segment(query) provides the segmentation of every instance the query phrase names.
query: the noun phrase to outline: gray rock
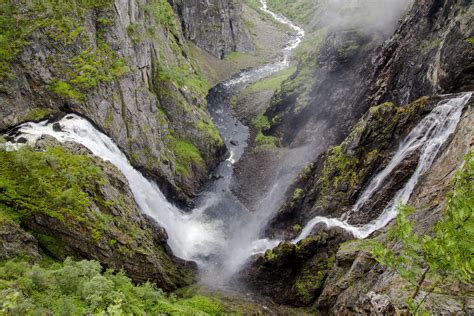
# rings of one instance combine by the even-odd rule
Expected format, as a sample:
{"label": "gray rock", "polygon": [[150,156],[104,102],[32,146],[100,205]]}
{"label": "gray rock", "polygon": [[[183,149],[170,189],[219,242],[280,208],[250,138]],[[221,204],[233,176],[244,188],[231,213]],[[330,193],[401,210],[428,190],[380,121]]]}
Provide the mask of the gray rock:
{"label": "gray rock", "polygon": [[238,0],[213,0],[201,1],[169,0],[180,17],[184,35],[188,39],[194,42],[199,47],[217,57],[222,59],[231,52],[249,52],[255,49],[253,44],[241,18],[242,12],[242,3]]}

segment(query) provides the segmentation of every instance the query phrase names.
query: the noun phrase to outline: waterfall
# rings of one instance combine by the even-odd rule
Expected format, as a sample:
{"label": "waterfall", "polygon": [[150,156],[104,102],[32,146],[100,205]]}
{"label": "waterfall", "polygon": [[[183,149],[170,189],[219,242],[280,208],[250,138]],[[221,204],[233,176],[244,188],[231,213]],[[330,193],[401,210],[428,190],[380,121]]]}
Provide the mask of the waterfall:
{"label": "waterfall", "polygon": [[110,162],[118,168],[128,180],[130,188],[141,211],[152,218],[167,230],[169,237],[168,242],[174,254],[184,259],[194,260],[201,255],[210,255],[221,245],[219,244],[223,239],[220,221],[212,221],[206,218],[199,209],[190,214],[184,213],[167,201],[165,197],[154,182],[148,180],[138,171],[132,167],[127,158],[110,138],[99,131],[87,120],[76,115],[71,114],[66,116],[58,122],[61,127],[61,131],[53,130],[53,124],[46,121],[38,123],[27,123],[19,126],[17,138],[23,137],[33,144],[43,135],[50,135],[62,142],[72,141],[81,144],[86,147],[96,156]]}
{"label": "waterfall", "polygon": [[387,167],[378,173],[363,192],[353,207],[352,211],[358,211],[363,204],[375,195],[383,182],[404,159],[416,150],[421,150],[421,154],[416,169],[405,185],[395,195],[378,218],[364,225],[351,225],[346,221],[334,218],[329,218],[318,216],[314,218],[305,226],[300,234],[293,242],[297,242],[309,236],[316,224],[323,223],[330,227],[339,227],[350,232],[357,238],[365,238],[374,232],[384,227],[397,216],[397,209],[399,205],[406,204],[409,200],[417,184],[421,177],[431,166],[438,154],[441,148],[454,132],[460,120],[464,107],[472,96],[472,93],[465,93],[446,101],[442,101],[434,108],[432,112],[419,122],[400,145]]}

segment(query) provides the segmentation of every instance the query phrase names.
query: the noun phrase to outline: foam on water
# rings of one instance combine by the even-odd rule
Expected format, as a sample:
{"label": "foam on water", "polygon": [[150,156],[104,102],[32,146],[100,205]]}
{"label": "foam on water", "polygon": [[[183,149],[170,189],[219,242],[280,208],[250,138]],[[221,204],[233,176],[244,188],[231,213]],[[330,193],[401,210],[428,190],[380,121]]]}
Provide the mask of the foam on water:
{"label": "foam on water", "polygon": [[169,236],[168,243],[175,254],[184,259],[193,260],[202,255],[211,255],[217,247],[221,247],[220,243],[223,239],[220,221],[211,220],[202,215],[202,211],[198,209],[191,214],[186,214],[167,201],[165,197],[154,182],[148,180],[138,171],[132,167],[127,158],[110,138],[96,129],[89,121],[76,115],[70,114],[59,121],[62,131],[54,131],[52,123],[43,122],[37,123],[27,123],[20,126],[17,132],[22,133],[17,137],[24,137],[32,144],[43,135],[50,135],[62,142],[70,141],[79,143],[85,146],[95,155],[114,164],[126,177],[138,205],[143,212],[154,219],[167,230]]}

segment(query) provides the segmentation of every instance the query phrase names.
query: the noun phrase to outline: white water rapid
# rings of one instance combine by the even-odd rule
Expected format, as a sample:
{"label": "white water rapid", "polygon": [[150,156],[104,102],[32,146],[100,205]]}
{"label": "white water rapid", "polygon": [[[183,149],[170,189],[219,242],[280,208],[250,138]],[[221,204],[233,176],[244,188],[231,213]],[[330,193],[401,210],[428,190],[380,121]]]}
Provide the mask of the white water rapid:
{"label": "white water rapid", "polygon": [[[283,57],[279,62],[244,72],[232,79],[222,84],[222,90],[215,89],[217,101],[222,104],[210,112],[231,153],[231,158],[218,167],[219,179],[209,184],[197,201],[198,207],[190,213],[185,213],[167,201],[155,183],[146,179],[142,174],[132,167],[126,157],[109,137],[97,130],[89,121],[76,115],[67,115],[57,123],[62,127],[60,131],[54,130],[52,122],[26,123],[16,128],[17,138],[24,137],[33,143],[42,135],[50,135],[62,142],[71,141],[84,145],[95,155],[114,164],[126,177],[137,203],[143,212],[155,220],[166,229],[169,237],[168,242],[174,254],[183,259],[196,261],[202,270],[208,270],[207,276],[213,284],[223,282],[241,267],[250,256],[276,246],[281,240],[258,239],[260,230],[271,214],[267,209],[261,214],[254,215],[247,211],[229,189],[233,174],[233,164],[237,162],[245,149],[248,130],[234,118],[223,95],[238,90],[236,86],[243,86],[259,80],[289,66],[290,52],[299,46],[305,32],[286,18],[269,10],[265,0],[260,0],[262,10],[278,21],[287,25],[295,31],[295,36],[283,50]],[[340,219],[317,217],[309,222],[298,237],[293,242],[297,242],[309,235],[316,224],[325,223],[329,226],[339,226],[349,231],[359,238],[364,238],[374,231],[383,227],[396,216],[396,206],[400,203],[406,203],[420,177],[432,164],[441,147],[453,132],[458,124],[463,108],[472,94],[464,94],[446,102],[442,102],[416,126],[400,147],[387,167],[374,178],[353,208],[354,212],[377,192],[378,188],[404,158],[415,150],[421,149],[421,156],[416,170],[408,182],[396,195],[380,216],[372,222],[362,226],[354,226]],[[275,192],[280,192],[284,183],[291,183],[291,178],[276,183],[261,203],[271,210],[277,210],[279,201],[273,200]],[[231,140],[237,140],[239,145],[231,147]],[[219,272],[223,280],[217,280]],[[301,155],[296,150],[293,155]],[[14,147],[18,145],[9,143]]]}

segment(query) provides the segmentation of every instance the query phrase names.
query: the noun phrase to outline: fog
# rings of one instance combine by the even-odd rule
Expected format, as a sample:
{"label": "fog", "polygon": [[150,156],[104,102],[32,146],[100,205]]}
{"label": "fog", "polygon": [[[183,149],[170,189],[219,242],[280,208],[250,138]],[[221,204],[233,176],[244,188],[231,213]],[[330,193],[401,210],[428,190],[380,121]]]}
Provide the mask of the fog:
{"label": "fog", "polygon": [[362,32],[371,33],[375,32],[390,35],[395,29],[400,19],[409,8],[413,1],[411,0],[327,0],[319,1],[315,0],[318,4],[319,10],[316,11],[310,26],[313,29],[324,27],[328,27],[333,30],[336,29],[357,29]]}

